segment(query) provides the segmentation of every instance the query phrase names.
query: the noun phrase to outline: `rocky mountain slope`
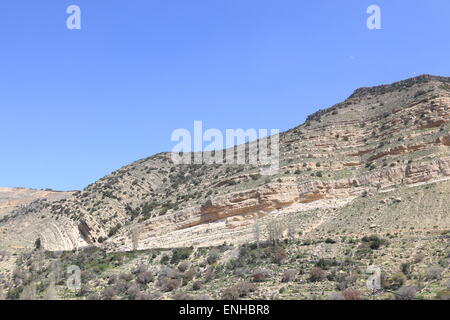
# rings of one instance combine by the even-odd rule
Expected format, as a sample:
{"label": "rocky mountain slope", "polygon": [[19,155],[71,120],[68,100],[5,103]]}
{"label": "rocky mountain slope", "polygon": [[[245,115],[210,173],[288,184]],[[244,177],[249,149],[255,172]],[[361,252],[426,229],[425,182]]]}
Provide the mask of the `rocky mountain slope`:
{"label": "rocky mountain slope", "polygon": [[9,213],[22,206],[24,206],[38,199],[49,199],[58,200],[69,196],[72,192],[61,192],[50,190],[37,190],[22,188],[0,188],[0,218],[1,218]]}
{"label": "rocky mountain slope", "polygon": [[386,233],[420,228],[424,230],[450,228],[448,190],[446,182],[450,177],[450,78],[425,75],[388,85],[358,89],[345,101],[309,116],[304,124],[280,134],[280,170],[272,176],[261,175],[259,165],[175,165],[169,153],[163,153],[135,162],[112,173],[84,189],[59,199],[41,199],[13,211],[0,220],[1,248],[32,248],[37,238],[41,239],[42,245],[49,250],[68,250],[89,245],[101,246],[113,251],[154,248],[217,245],[223,243],[244,243],[254,238],[255,224],[260,228],[261,237],[270,236],[272,225],[283,224],[282,232],[298,234],[308,237],[362,234],[373,232]]}

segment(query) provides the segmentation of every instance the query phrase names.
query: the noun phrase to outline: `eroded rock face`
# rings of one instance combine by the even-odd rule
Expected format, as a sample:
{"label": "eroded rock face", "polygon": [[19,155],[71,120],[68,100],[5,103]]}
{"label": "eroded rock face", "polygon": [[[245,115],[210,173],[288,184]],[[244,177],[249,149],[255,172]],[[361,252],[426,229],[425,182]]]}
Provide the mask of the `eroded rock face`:
{"label": "eroded rock face", "polygon": [[[349,99],[326,110],[322,110],[309,117],[306,123],[280,135],[280,170],[272,176],[261,176],[259,165],[174,165],[169,154],[164,153],[138,161],[109,175],[79,192],[62,199],[39,204],[32,204],[15,212],[15,217],[6,223],[0,224],[0,231],[11,246],[17,238],[26,239],[21,245],[31,245],[33,237],[41,233],[44,246],[55,250],[91,244],[108,246],[112,250],[127,250],[132,248],[131,233],[139,230],[139,248],[203,245],[248,241],[251,236],[251,229],[257,219],[269,223],[273,218],[283,217],[303,233],[313,232],[346,216],[345,230],[356,231],[362,227],[357,215],[348,215],[358,204],[358,199],[374,197],[378,194],[397,192],[425,184],[438,184],[450,178],[450,79],[440,77],[422,76],[388,85],[359,89]],[[397,228],[398,217],[393,221],[387,216],[384,223],[369,223],[367,227],[382,229]],[[383,211],[377,207],[365,209],[389,216],[389,210]],[[412,201],[395,194],[405,208]],[[433,223],[435,213],[430,211],[427,222]],[[382,199],[375,202],[379,206],[385,200]],[[441,224],[446,224],[448,220],[440,219]]]}
{"label": "eroded rock face", "polygon": [[[356,197],[361,196],[368,191],[376,192],[381,189],[396,186],[412,186],[419,183],[428,183],[444,179],[450,179],[450,158],[446,158],[419,165],[407,165],[382,170],[353,179],[344,179],[326,182],[320,181],[294,183],[290,182],[266,185],[254,190],[249,190],[245,192],[238,192],[205,201],[201,206],[193,207],[148,220],[140,229],[143,238],[158,238],[176,231],[186,231],[193,228],[216,223],[220,223],[223,229],[235,229],[244,228],[253,224],[256,218],[265,217],[274,213],[279,213],[294,207],[300,211],[310,209],[306,204],[315,203],[323,210],[335,206],[331,200],[350,201]],[[121,242],[128,243],[130,236],[120,238]],[[395,197],[395,202],[401,202],[401,198]],[[224,241],[234,241],[225,237]],[[192,244],[187,236],[186,242]],[[170,245],[170,240],[165,244]]]}

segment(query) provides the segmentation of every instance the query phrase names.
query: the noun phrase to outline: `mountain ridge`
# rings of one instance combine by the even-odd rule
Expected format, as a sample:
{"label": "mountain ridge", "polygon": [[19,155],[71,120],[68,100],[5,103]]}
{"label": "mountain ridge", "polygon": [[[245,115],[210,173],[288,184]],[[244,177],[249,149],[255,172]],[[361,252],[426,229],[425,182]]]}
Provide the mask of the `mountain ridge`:
{"label": "mountain ridge", "polygon": [[[271,178],[258,177],[258,166],[248,164],[241,166],[203,166],[199,165],[175,166],[170,158],[170,152],[163,152],[134,162],[117,170],[64,199],[49,202],[42,199],[12,214],[23,221],[34,215],[45,216],[54,226],[51,231],[40,230],[33,233],[25,243],[32,244],[35,238],[48,232],[51,236],[42,243],[50,249],[64,249],[95,244],[108,246],[113,250],[130,250],[133,229],[140,229],[142,248],[170,245],[175,235],[179,235],[177,245],[184,242],[196,245],[213,241],[222,242],[229,238],[247,242],[250,233],[248,228],[257,218],[266,219],[277,211],[309,211],[315,207],[321,210],[332,210],[346,205],[366,192],[371,193],[393,184],[408,182],[412,184],[447,177],[449,165],[447,147],[450,141],[447,134],[449,91],[446,86],[450,78],[427,75],[422,75],[391,84],[357,89],[348,99],[329,108],[315,112],[302,124],[280,134],[281,173]],[[425,157],[431,157],[422,168],[412,168],[407,156],[412,155],[413,161],[419,152],[425,152]],[[68,232],[64,246],[57,245],[60,232]],[[407,163],[383,163],[390,158]],[[237,230],[242,230],[242,238],[235,236]],[[210,234],[205,240],[200,240],[205,234]],[[13,222],[9,230],[15,229]],[[197,238],[191,234],[200,234]]]}

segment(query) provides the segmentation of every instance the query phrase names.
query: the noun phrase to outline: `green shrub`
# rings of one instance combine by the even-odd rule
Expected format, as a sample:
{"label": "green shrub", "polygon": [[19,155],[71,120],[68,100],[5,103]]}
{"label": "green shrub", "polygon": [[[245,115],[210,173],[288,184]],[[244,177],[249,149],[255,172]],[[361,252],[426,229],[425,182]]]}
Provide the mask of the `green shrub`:
{"label": "green shrub", "polygon": [[161,258],[160,262],[161,264],[165,264],[165,265],[169,263],[170,259],[170,257],[166,254],[164,254]]}
{"label": "green shrub", "polygon": [[414,96],[414,98],[416,98],[420,96],[425,95],[427,92],[423,90],[419,90],[419,92],[418,90]]}
{"label": "green shrub", "polygon": [[400,268],[401,272],[407,276],[411,274],[412,272],[412,263],[408,262],[404,263],[403,262],[400,266]]}
{"label": "green shrub", "polygon": [[110,230],[108,234],[108,237],[111,237],[115,235],[119,230],[122,226],[119,222],[117,225],[110,229]]}
{"label": "green shrub", "polygon": [[338,264],[338,262],[334,259],[328,259],[322,258],[316,263],[316,267],[318,267],[324,270],[327,270],[334,266],[337,266]]}
{"label": "green shrub", "polygon": [[385,240],[381,238],[376,235],[372,235],[370,236],[366,236],[362,238],[362,242],[364,242],[368,244],[370,248],[370,249],[375,250],[379,249],[381,246],[386,244],[386,240]]}
{"label": "green shrub", "polygon": [[181,261],[185,260],[189,258],[193,251],[193,248],[191,247],[186,247],[184,248],[177,248],[173,250],[173,252],[171,260],[171,264],[177,264]]}
{"label": "green shrub", "polygon": [[207,263],[211,265],[217,262],[220,258],[220,253],[216,250],[212,250],[209,254],[207,258]]}
{"label": "green shrub", "polygon": [[13,288],[10,289],[7,294],[7,299],[10,300],[17,300],[19,299],[22,292],[24,288],[20,286],[19,287]]}

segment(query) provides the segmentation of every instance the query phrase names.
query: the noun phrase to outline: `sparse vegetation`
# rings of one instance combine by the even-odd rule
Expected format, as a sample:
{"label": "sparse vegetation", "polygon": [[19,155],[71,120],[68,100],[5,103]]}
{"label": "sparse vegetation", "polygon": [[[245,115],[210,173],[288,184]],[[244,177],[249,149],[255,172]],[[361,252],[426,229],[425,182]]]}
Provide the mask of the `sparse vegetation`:
{"label": "sparse vegetation", "polygon": [[[359,89],[347,101],[310,116],[306,124],[280,134],[280,170],[270,177],[262,174],[261,165],[210,164],[174,165],[169,154],[163,153],[136,162],[114,172],[81,191],[46,199],[38,199],[0,217],[1,246],[0,297],[4,291],[7,299],[38,298],[133,300],[164,299],[315,299],[349,300],[376,299],[382,300],[450,299],[449,258],[450,221],[445,213],[449,206],[448,157],[449,138],[448,107],[441,94],[448,91],[449,82],[414,80],[388,86]],[[68,266],[80,266],[82,283],[80,290],[70,291],[66,284]],[[381,289],[367,288],[368,266],[381,268]],[[48,252],[48,248],[74,250]],[[51,237],[44,234],[51,228]]]}

